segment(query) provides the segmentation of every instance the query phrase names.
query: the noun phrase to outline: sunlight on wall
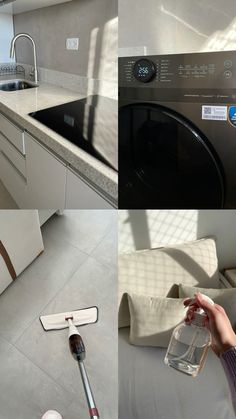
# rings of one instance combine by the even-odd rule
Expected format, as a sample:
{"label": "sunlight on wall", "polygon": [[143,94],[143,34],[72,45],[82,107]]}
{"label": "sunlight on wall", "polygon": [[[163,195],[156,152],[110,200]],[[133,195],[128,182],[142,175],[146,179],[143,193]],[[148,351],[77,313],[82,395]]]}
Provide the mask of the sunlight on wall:
{"label": "sunlight on wall", "polygon": [[118,61],[117,57],[118,39],[118,16],[105,24],[104,28],[102,44],[100,60],[99,67],[99,80],[106,80],[117,81],[118,77]]}
{"label": "sunlight on wall", "polygon": [[210,51],[231,50],[235,50],[236,48],[236,18],[234,18],[234,19],[228,27],[223,31],[217,31],[213,33],[203,45],[201,50],[204,51]]}
{"label": "sunlight on wall", "polygon": [[[119,13],[121,17],[119,28],[119,44],[121,56],[144,55],[141,50],[144,45],[147,49],[147,55],[187,53],[205,51],[232,50],[236,48],[236,29],[235,25],[236,11],[236,4],[235,0],[225,0],[224,2],[220,0],[197,0],[193,1],[187,0],[149,0],[148,7],[145,2],[138,2],[140,7],[137,7],[137,0],[119,0]],[[132,16],[131,20],[128,16]]]}
{"label": "sunlight on wall", "polygon": [[160,247],[167,245],[178,244],[213,235],[216,239],[216,244],[220,270],[221,268],[236,267],[236,210],[145,210],[119,210],[119,253],[126,253],[136,250]]}
{"label": "sunlight on wall", "polygon": [[119,233],[118,235],[119,241],[118,245],[119,253],[123,253],[135,250],[134,238],[133,238],[131,225],[129,215],[129,211],[127,210],[120,210],[119,213],[118,226],[119,224]]}
{"label": "sunlight on wall", "polygon": [[[99,94],[116,97],[117,95],[117,85],[114,89],[114,85],[118,77],[118,63],[117,54],[118,32],[118,17],[107,21],[103,28],[95,28],[91,31],[87,75],[88,79],[87,96],[93,95],[95,92]],[[103,109],[101,106],[101,110],[98,106],[93,116],[93,138],[91,139],[96,145],[96,149],[101,153],[104,158],[107,158],[106,152],[109,156],[109,158],[117,167],[117,147],[113,140],[109,142],[110,137],[117,138],[117,115],[114,109],[108,109],[106,113],[103,113]],[[83,134],[84,138],[88,139],[89,122],[91,118],[90,107],[86,105],[84,115]],[[98,80],[94,79],[95,70],[95,66],[98,66]],[[104,81],[109,83],[104,86]],[[111,84],[111,90],[109,88]]]}
{"label": "sunlight on wall", "polygon": [[172,17],[175,21],[180,23],[182,25],[196,34],[204,38],[208,38],[208,35],[200,31],[195,27],[191,25],[186,21],[180,17],[168,10],[162,5],[159,8],[160,12],[168,16]]}
{"label": "sunlight on wall", "polygon": [[[94,87],[95,81],[93,77],[95,62],[96,52],[97,42],[99,30],[100,29],[96,27],[91,31],[90,38],[90,44],[88,62],[88,69],[87,73],[88,81],[87,91],[87,95],[89,95],[93,94],[95,86]],[[86,138],[88,137],[89,115],[89,108],[85,107],[84,117],[83,128],[83,137]]]}
{"label": "sunlight on wall", "polygon": [[99,31],[99,30],[98,26],[91,31],[90,38],[89,56],[88,59],[88,68],[87,72],[88,82],[88,89],[87,93],[92,95],[94,88],[94,80],[93,78],[95,65],[96,55],[97,43]]}
{"label": "sunlight on wall", "polygon": [[126,210],[119,212],[119,252],[122,253],[132,251],[136,249],[151,248],[159,247],[170,244],[182,243],[188,241],[195,240],[197,236],[198,212],[197,210],[158,210],[136,211],[130,211]]}
{"label": "sunlight on wall", "polygon": [[148,223],[150,234],[150,239],[152,247],[165,245],[170,244],[182,243],[186,241],[195,240],[197,235],[198,210],[164,210],[157,212],[152,210],[148,210],[147,213]]}
{"label": "sunlight on wall", "polygon": [[[93,29],[90,36],[90,41],[87,76],[88,78],[87,95],[98,94],[112,98],[117,99],[118,95],[118,88],[117,84],[118,76],[118,60],[117,56],[118,46],[118,16],[106,22],[103,27]],[[98,76],[94,79],[94,75],[98,69]]]}
{"label": "sunlight on wall", "polygon": [[[107,99],[102,98],[98,100],[98,104],[94,112],[93,127],[93,142],[96,147],[96,149],[102,156],[113,164],[116,169],[118,166],[118,146],[117,141],[110,141],[111,138],[118,139],[118,112],[116,104],[113,106],[104,108],[103,102]],[[103,101],[102,102],[99,107],[99,101]]]}

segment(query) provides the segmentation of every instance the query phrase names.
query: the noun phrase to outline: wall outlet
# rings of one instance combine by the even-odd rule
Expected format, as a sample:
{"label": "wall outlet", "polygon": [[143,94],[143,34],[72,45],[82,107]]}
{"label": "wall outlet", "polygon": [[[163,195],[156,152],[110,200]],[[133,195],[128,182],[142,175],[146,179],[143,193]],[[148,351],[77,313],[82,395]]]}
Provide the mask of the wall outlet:
{"label": "wall outlet", "polygon": [[69,50],[78,50],[79,48],[79,38],[67,38],[66,41],[66,49]]}

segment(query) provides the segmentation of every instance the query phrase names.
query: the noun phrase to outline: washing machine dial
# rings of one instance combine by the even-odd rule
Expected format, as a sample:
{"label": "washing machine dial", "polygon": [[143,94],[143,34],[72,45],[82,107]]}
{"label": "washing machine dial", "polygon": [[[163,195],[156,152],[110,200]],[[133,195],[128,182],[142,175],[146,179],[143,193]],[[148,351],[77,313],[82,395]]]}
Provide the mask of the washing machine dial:
{"label": "washing machine dial", "polygon": [[154,77],[156,73],[156,69],[155,65],[151,60],[145,59],[139,59],[139,60],[135,62],[133,70],[134,77],[139,81],[145,83],[146,83],[152,80]]}

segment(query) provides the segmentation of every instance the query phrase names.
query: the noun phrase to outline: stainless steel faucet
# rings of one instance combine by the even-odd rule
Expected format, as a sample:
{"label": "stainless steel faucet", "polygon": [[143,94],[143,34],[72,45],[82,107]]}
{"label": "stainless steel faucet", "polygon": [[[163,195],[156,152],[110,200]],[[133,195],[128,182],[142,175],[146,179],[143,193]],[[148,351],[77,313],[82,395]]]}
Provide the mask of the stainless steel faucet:
{"label": "stainless steel faucet", "polygon": [[[15,43],[18,38],[23,37],[27,38],[31,41],[33,46],[34,62],[34,75],[35,83],[38,84],[38,75],[37,64],[36,47],[35,43],[32,37],[29,35],[25,33],[19,33],[21,34],[17,34],[12,40],[11,43],[10,54],[10,58],[13,58],[14,56],[15,47]],[[32,73],[31,74],[32,76]]]}

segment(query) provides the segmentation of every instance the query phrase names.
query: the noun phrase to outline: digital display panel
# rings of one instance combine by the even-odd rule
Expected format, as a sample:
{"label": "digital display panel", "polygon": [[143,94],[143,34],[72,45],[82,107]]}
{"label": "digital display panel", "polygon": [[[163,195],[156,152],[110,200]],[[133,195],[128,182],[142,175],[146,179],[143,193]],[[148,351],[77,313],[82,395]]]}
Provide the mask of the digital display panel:
{"label": "digital display panel", "polygon": [[133,73],[134,73],[134,77],[138,80],[145,83],[152,80],[156,72],[154,63],[151,61],[146,59],[142,59],[135,62]]}

